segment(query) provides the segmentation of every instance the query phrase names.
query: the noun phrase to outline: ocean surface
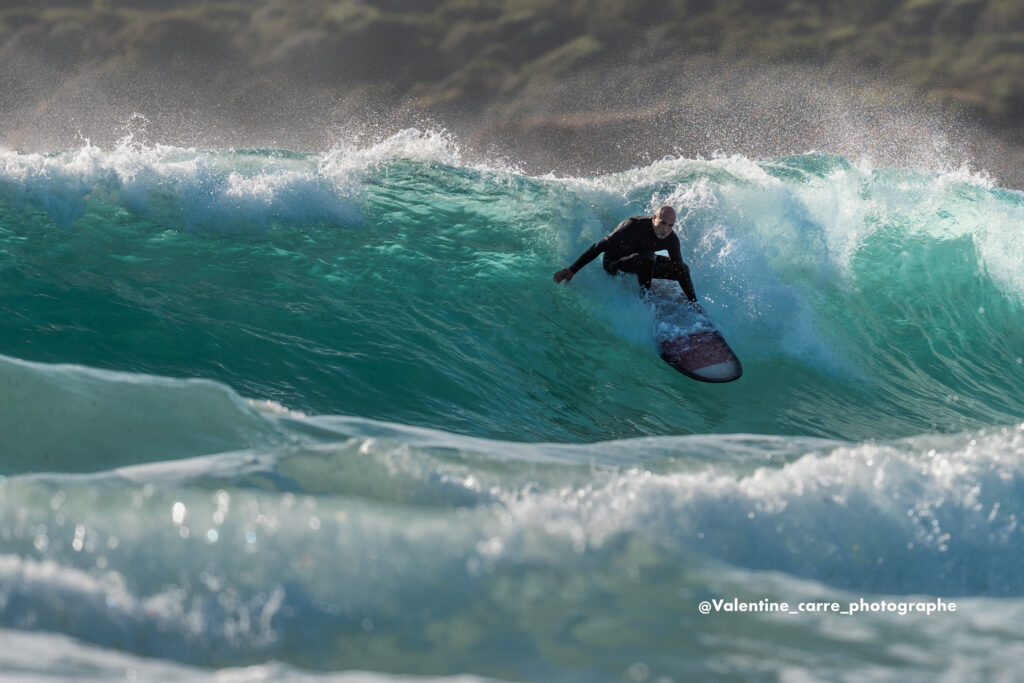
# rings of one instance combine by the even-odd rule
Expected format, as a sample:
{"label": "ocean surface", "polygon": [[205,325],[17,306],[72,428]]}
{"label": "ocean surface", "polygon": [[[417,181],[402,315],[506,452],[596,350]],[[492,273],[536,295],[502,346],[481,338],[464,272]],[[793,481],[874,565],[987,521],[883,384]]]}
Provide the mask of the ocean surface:
{"label": "ocean surface", "polygon": [[[137,143],[43,155],[0,151],[0,680],[390,681],[395,680],[687,681],[692,680],[1012,680],[1024,658],[1024,346],[1024,196],[966,168],[881,168],[861,160],[814,153],[777,159],[668,157],[645,167],[598,177],[538,176],[464,160],[457,141],[441,132],[408,130],[372,145],[313,154],[274,150],[196,150]],[[630,278],[610,278],[594,263],[563,287],[550,277],[627,216],[646,213],[670,203],[699,298],[745,365],[741,381],[715,386],[689,380],[658,359],[653,311]],[[807,602],[882,606],[849,613],[797,610]],[[951,604],[957,611],[895,611],[885,605]],[[725,609],[724,603],[788,604],[788,611]]]}

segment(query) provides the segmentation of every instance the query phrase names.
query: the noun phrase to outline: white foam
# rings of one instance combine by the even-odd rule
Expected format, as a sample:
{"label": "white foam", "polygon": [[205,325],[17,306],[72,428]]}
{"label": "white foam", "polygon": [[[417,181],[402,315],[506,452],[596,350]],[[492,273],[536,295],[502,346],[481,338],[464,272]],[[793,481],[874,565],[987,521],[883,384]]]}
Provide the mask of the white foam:
{"label": "white foam", "polygon": [[1024,559],[1024,529],[1016,520],[1024,510],[1015,482],[1024,475],[1024,424],[1011,429],[943,437],[922,437],[885,444],[865,443],[813,452],[784,464],[747,472],[708,464],[696,472],[660,473],[633,468],[580,490],[552,491],[512,498],[507,503],[520,528],[544,527],[579,547],[600,546],[622,531],[644,532],[681,554],[697,552],[743,567],[780,571],[846,588],[895,593],[971,594],[1014,595],[1024,592],[1017,568]]}
{"label": "white foam", "polygon": [[5,644],[0,650],[0,681],[7,683],[55,683],[61,681],[105,681],[118,680],[169,683],[195,681],[208,681],[212,683],[378,683],[470,683],[491,680],[468,675],[441,677],[407,676],[367,671],[309,672],[276,662],[211,670],[174,662],[136,656],[115,650],[96,646],[60,634],[41,632],[24,632],[0,628],[0,642]]}
{"label": "white foam", "polygon": [[462,154],[458,144],[453,136],[442,130],[429,130],[425,131],[415,128],[408,128],[368,147],[344,146],[333,149],[319,156],[318,166],[322,174],[333,177],[347,177],[353,172],[361,172],[384,163],[399,160],[427,163],[436,163],[452,166],[462,166]]}

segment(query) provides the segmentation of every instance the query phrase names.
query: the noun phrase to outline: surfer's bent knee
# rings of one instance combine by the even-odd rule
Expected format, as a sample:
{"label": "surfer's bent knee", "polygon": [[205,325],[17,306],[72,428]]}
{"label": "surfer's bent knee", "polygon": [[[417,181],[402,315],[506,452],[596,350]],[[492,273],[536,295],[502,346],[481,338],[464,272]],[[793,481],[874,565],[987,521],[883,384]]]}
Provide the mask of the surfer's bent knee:
{"label": "surfer's bent knee", "polygon": [[668,279],[681,280],[689,278],[690,271],[686,264],[682,264],[672,263],[663,271],[664,277]]}

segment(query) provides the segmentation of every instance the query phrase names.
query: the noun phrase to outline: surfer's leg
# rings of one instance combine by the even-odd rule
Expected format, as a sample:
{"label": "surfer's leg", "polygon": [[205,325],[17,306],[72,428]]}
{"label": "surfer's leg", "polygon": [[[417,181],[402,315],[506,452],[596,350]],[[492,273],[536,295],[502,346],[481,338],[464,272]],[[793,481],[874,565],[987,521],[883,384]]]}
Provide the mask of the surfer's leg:
{"label": "surfer's leg", "polygon": [[645,290],[649,289],[656,265],[656,256],[654,252],[647,251],[634,254],[612,261],[604,263],[604,268],[608,273],[613,275],[624,272],[637,275],[638,281]]}
{"label": "surfer's leg", "polygon": [[650,289],[651,283],[654,273],[656,262],[656,255],[652,250],[645,252],[641,252],[637,254],[639,267],[637,274],[638,282],[645,291]]}
{"label": "surfer's leg", "polygon": [[653,268],[653,277],[660,279],[667,279],[676,280],[679,284],[682,290],[688,299],[694,303],[697,299],[690,274],[689,267],[685,264],[674,264],[671,259],[665,256],[658,256]]}

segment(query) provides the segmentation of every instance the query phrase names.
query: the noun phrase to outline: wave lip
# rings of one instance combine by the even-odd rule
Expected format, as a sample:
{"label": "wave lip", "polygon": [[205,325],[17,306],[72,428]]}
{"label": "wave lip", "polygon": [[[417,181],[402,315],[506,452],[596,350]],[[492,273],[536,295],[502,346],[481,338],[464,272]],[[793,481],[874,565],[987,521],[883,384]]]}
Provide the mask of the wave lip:
{"label": "wave lip", "polygon": [[80,366],[41,364],[0,356],[0,384],[8,388],[0,394],[0,430],[5,434],[0,473],[99,471],[121,465],[241,449],[254,443],[273,443],[280,439],[272,426],[258,416],[237,394],[224,385],[207,380],[167,378],[94,369]]}

